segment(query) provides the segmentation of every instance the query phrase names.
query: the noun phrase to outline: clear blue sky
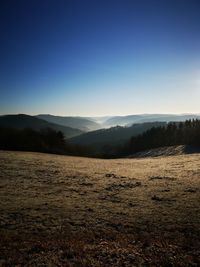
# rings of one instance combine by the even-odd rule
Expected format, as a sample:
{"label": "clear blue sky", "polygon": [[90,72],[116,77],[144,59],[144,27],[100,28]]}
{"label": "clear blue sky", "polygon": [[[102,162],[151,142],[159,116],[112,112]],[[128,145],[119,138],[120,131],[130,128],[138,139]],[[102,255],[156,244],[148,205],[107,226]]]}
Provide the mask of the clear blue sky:
{"label": "clear blue sky", "polygon": [[25,113],[30,114],[47,113],[61,115],[120,115],[142,113],[200,113],[200,0],[94,0],[90,1],[84,0],[0,0],[0,114],[13,113]]}

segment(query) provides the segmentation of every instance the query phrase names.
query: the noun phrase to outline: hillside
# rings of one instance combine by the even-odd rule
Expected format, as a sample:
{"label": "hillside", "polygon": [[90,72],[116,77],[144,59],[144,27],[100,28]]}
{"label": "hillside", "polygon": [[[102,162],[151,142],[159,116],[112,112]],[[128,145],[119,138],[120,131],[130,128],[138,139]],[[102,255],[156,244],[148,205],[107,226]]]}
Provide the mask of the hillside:
{"label": "hillside", "polygon": [[89,119],[82,117],[71,117],[61,116],[57,116],[46,114],[42,114],[35,116],[38,118],[45,120],[49,122],[54,123],[61,125],[78,129],[85,132],[96,130],[101,128],[101,125],[90,119]]}
{"label": "hillside", "polygon": [[83,131],[69,127],[58,125],[59,124],[50,123],[42,119],[37,118],[33,116],[23,114],[20,114],[16,115],[8,115],[0,116],[0,127],[9,127],[19,129],[30,128],[36,130],[40,130],[46,128],[51,128],[57,131],[62,131],[66,138],[68,138],[79,135],[83,133]]}
{"label": "hillside", "polygon": [[147,150],[139,152],[133,154],[128,156],[128,158],[141,158],[150,157],[169,156],[180,155],[189,154],[200,153],[200,147],[196,147],[187,145],[179,145],[177,146],[173,146],[161,147]]}
{"label": "hillside", "polygon": [[95,131],[87,133],[85,133],[79,136],[69,139],[70,143],[76,144],[87,145],[91,145],[97,147],[103,146],[108,144],[111,145],[116,145],[121,144],[129,139],[133,136],[135,136],[142,133],[147,130],[153,127],[156,127],[165,125],[165,122],[154,122],[152,123],[135,124],[129,127],[122,127],[118,126],[107,129],[102,129]]}
{"label": "hillside", "polygon": [[82,266],[104,267],[163,266],[200,266],[200,169],[200,154],[172,156],[155,158],[106,160],[61,156],[37,153],[11,152],[1,152],[0,151],[0,249],[0,258],[1,266]]}

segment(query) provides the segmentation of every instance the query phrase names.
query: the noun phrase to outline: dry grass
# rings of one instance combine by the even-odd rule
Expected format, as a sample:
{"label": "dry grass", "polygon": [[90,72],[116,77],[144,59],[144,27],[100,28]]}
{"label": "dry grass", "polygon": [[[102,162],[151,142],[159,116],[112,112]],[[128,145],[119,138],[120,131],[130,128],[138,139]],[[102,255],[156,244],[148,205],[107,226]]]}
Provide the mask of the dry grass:
{"label": "dry grass", "polygon": [[0,255],[0,266],[200,266],[200,154],[138,159],[103,160],[23,152],[0,152],[0,242],[1,246]]}

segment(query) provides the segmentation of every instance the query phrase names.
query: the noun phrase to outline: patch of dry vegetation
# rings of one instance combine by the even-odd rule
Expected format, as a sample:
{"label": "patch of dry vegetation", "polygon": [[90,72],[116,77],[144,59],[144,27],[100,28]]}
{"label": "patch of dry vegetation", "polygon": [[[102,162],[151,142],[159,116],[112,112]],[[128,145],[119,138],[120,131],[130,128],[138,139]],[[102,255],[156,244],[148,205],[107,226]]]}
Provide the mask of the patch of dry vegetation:
{"label": "patch of dry vegetation", "polygon": [[0,266],[200,266],[200,259],[200,154],[138,159],[105,160],[22,152],[0,152],[0,241],[1,245],[0,254]]}

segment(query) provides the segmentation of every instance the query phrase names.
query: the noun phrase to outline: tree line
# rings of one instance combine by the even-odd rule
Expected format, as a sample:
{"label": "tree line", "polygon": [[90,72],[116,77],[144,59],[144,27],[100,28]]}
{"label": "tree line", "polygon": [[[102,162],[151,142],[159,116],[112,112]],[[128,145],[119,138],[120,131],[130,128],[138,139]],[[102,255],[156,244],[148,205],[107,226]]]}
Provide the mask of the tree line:
{"label": "tree line", "polygon": [[91,153],[88,148],[77,145],[72,145],[67,143],[65,139],[64,135],[61,131],[57,131],[53,129],[49,128],[44,128],[39,131],[31,129],[32,128],[19,129],[7,127],[0,127],[0,149],[5,150],[29,151],[36,152],[42,152],[60,154],[73,155],[77,155],[81,156],[90,155]]}
{"label": "tree line", "polygon": [[146,150],[165,146],[182,145],[200,146],[200,120],[194,119],[192,120],[188,120],[184,122],[172,122],[167,124],[166,126],[154,127],[137,136],[133,137],[119,150],[119,154],[126,155]]}
{"label": "tree line", "polygon": [[146,150],[165,146],[182,145],[191,145],[200,147],[200,120],[188,120],[184,122],[169,123],[165,125],[157,127],[153,127],[139,135],[132,137],[127,143],[120,145],[113,145],[109,144],[105,145],[101,153],[97,152],[94,146],[88,146],[69,144],[65,139],[62,132],[48,128],[38,131],[31,129],[19,129],[4,127],[0,127],[0,149],[7,150],[14,150],[29,151],[62,154],[80,156],[107,158],[113,158],[125,156]]}
{"label": "tree line", "polygon": [[0,130],[0,149],[11,150],[34,151],[42,152],[55,153],[62,153],[63,151],[63,147],[65,144],[64,137],[62,133],[63,132],[57,132],[49,128],[38,131],[29,128],[23,129],[19,129],[7,127],[1,127]]}

